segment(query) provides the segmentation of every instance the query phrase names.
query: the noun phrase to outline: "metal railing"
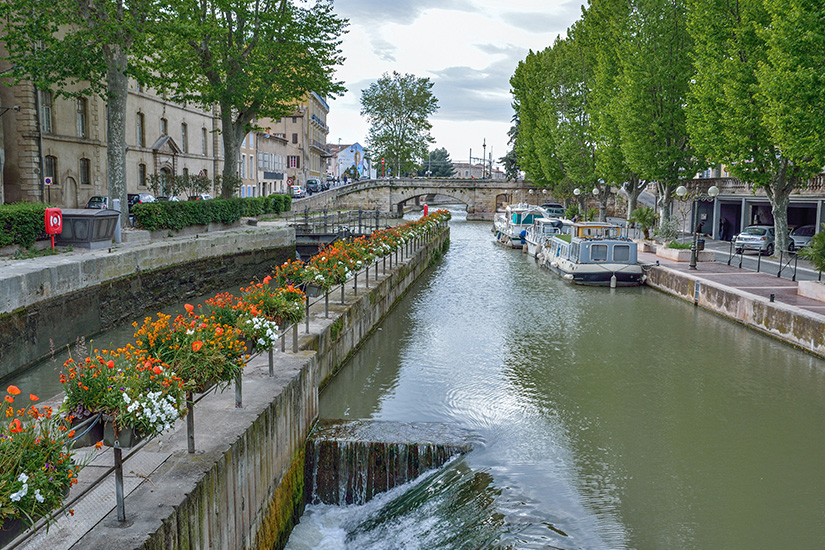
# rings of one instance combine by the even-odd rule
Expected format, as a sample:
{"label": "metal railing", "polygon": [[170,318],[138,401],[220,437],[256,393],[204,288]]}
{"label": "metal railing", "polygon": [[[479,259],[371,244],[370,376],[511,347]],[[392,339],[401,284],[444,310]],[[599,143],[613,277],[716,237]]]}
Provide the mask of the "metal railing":
{"label": "metal railing", "polygon": [[[447,222],[441,222],[435,230],[428,230],[425,236],[411,239],[391,253],[375,259],[343,282],[330,288],[317,297],[313,302],[308,295],[305,305],[305,333],[309,334],[311,308],[323,302],[324,308],[324,318],[329,318],[329,307],[330,295],[340,288],[341,304],[345,304],[345,289],[351,281],[354,295],[358,295],[359,275],[364,275],[363,287],[369,290],[371,275],[374,284],[378,282],[379,274],[379,265],[383,264],[382,275],[386,276],[388,272],[387,260],[389,260],[389,270],[392,270],[394,258],[396,266],[416,253],[446,226]],[[123,464],[132,457],[156,436],[147,436],[131,448],[126,449],[128,453],[124,456],[123,449],[117,446],[113,446],[114,464],[96,477],[81,491],[50,514],[49,518],[42,518],[6,546],[4,550],[12,550],[20,546],[46,526],[50,518],[56,517],[67,512],[76,503],[110,475],[115,472],[116,508],[119,522],[126,522],[125,497],[123,482]],[[217,389],[216,385],[195,396],[190,393],[187,397],[187,444],[189,453],[195,453],[194,422],[194,406]],[[299,341],[299,322],[294,322],[279,331],[281,353],[286,351],[287,334],[291,332],[292,353],[297,354],[300,348]],[[242,407],[242,371],[235,381],[235,407]],[[273,350],[269,350],[269,376],[274,377],[274,359]],[[95,426],[93,421],[84,432],[74,436],[73,440],[79,439]]]}
{"label": "metal railing", "polygon": [[373,210],[342,210],[330,211],[326,208],[320,211],[310,211],[306,206],[303,212],[297,213],[287,219],[287,223],[296,228],[296,232],[303,233],[337,233],[344,230],[354,233],[361,234],[368,233],[395,225],[398,218],[391,213],[382,212],[377,208]]}

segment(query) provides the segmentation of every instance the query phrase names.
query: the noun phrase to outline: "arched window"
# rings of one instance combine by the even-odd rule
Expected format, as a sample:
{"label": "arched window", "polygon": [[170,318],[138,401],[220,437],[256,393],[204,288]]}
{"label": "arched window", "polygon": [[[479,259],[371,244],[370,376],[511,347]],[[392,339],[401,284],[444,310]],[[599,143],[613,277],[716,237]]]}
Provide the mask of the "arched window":
{"label": "arched window", "polygon": [[141,163],[138,167],[138,185],[141,187],[145,187],[147,184],[147,170],[146,165]]}

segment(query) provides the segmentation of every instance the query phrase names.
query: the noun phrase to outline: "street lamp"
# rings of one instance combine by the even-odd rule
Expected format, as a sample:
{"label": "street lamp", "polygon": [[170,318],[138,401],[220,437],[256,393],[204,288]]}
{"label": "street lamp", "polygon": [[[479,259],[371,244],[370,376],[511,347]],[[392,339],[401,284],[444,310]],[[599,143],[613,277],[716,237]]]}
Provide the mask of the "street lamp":
{"label": "street lamp", "polygon": [[533,189],[529,189],[529,194],[531,197],[531,201],[532,199],[533,194],[534,196],[534,191]]}
{"label": "street lamp", "polygon": [[687,188],[681,184],[675,191],[677,196],[682,200],[689,198],[691,201],[693,213],[692,230],[693,235],[691,251],[691,257],[689,269],[697,270],[698,238],[697,228],[698,218],[698,212],[697,201],[706,201],[713,202],[719,193],[719,188],[715,185],[710,187],[705,194],[694,192],[689,193]]}

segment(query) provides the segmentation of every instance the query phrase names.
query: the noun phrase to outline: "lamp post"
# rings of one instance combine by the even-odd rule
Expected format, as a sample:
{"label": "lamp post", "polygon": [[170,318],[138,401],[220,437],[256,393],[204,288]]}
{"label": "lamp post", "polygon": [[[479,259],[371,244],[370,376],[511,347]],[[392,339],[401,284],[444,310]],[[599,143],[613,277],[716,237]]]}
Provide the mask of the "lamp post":
{"label": "lamp post", "polygon": [[697,226],[698,220],[698,207],[697,203],[700,201],[706,201],[713,202],[719,193],[719,188],[715,185],[710,187],[705,194],[697,192],[688,192],[688,190],[684,185],[680,185],[675,191],[677,196],[682,200],[689,198],[691,201],[691,205],[693,213],[692,220],[692,236],[691,257],[689,269],[693,270],[697,270],[698,240]]}
{"label": "lamp post", "polygon": [[577,186],[573,191],[574,196],[576,197],[577,209],[578,210],[580,206],[580,202],[579,197],[581,195],[581,191]]}

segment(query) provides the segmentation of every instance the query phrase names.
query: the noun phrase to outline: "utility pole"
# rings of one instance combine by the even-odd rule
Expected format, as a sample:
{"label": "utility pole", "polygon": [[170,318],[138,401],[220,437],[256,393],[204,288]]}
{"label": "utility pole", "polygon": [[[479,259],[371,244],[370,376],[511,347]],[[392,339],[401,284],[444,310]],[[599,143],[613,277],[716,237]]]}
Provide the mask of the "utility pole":
{"label": "utility pole", "polygon": [[482,173],[481,175],[482,179],[486,179],[486,161],[485,163],[486,155],[486,138],[484,138],[483,143],[482,165]]}

